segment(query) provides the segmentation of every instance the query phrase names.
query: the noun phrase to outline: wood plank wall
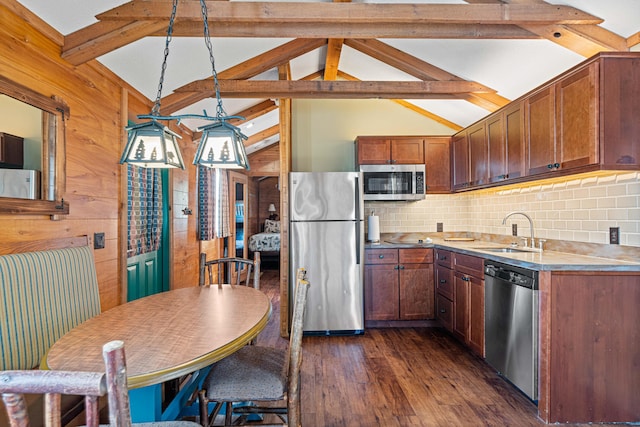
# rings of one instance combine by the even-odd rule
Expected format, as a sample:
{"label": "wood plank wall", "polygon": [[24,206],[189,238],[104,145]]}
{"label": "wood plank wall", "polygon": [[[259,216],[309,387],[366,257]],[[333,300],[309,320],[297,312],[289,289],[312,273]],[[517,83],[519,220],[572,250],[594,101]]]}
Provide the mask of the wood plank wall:
{"label": "wood plank wall", "polygon": [[[149,113],[152,103],[96,61],[75,67],[60,58],[60,43],[62,39],[52,28],[46,27],[14,0],[6,0],[0,6],[0,74],[47,96],[57,95],[69,105],[71,113],[67,126],[66,140],[67,150],[67,177],[65,199],[70,205],[70,214],[62,220],[53,221],[47,216],[17,215],[0,215],[0,239],[7,242],[36,240],[87,235],[93,237],[94,233],[104,232],[106,236],[106,248],[94,251],[103,311],[121,303],[123,289],[121,268],[125,258],[121,253],[122,243],[119,217],[125,205],[121,199],[122,173],[127,169],[119,163],[126,119]],[[187,166],[187,171],[172,171],[173,198],[172,221],[172,286],[179,287],[197,283],[197,261],[200,248],[196,239],[196,201],[195,168],[189,164],[195,149],[189,136],[185,135],[181,147]],[[181,212],[186,205],[195,212],[189,217]],[[26,21],[37,23],[38,31]],[[123,93],[128,94],[127,102],[122,102]],[[122,112],[123,105],[127,106],[128,112]]]}

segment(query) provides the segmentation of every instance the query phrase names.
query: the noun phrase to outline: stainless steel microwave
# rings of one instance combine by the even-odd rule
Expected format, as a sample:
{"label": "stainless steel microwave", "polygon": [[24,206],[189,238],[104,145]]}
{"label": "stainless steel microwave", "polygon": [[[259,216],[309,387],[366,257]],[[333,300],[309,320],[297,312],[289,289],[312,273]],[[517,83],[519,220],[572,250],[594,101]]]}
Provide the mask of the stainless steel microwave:
{"label": "stainless steel microwave", "polygon": [[425,179],[426,169],[424,164],[408,164],[406,165],[361,165],[360,170],[363,176],[364,200],[379,200],[399,201],[406,200],[420,200],[425,198]]}

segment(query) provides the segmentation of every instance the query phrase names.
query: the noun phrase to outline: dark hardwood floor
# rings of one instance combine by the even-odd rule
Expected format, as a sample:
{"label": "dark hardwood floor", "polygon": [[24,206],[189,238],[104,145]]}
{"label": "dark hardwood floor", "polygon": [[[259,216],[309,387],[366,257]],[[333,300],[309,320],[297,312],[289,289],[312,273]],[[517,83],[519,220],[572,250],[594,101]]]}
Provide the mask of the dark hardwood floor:
{"label": "dark hardwood floor", "polygon": [[[368,329],[362,336],[304,336],[303,343],[302,401],[302,425],[306,427],[365,426],[535,426],[546,425],[537,418],[537,408],[531,401],[500,377],[481,359],[472,354],[441,328],[393,328],[389,329]],[[279,336],[279,313],[278,270],[265,270],[261,278],[261,289],[272,298],[273,314],[268,325],[258,338],[258,344],[266,345],[287,346],[289,342]]]}

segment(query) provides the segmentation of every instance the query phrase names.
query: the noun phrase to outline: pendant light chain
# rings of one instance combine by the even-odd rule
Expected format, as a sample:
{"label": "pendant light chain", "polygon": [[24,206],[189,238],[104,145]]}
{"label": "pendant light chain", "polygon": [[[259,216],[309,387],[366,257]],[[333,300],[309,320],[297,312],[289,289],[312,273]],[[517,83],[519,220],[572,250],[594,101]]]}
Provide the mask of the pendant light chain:
{"label": "pendant light chain", "polygon": [[205,0],[200,0],[204,29],[204,35],[205,43],[209,53],[210,63],[211,61],[213,79],[214,79],[215,94],[217,102],[216,111],[216,117],[222,122],[227,115],[223,108],[217,72],[215,66],[215,62],[213,54],[213,50],[210,38],[210,35],[208,23],[208,15]]}
{"label": "pendant light chain", "polygon": [[167,35],[165,45],[163,63],[162,62],[161,72],[156,99],[152,110],[151,115],[156,116],[160,116],[160,109],[162,92],[164,80],[165,73],[167,66],[167,60],[169,53],[169,45],[172,39],[173,27],[177,10],[178,0],[173,0],[173,6],[169,24],[167,31]]}

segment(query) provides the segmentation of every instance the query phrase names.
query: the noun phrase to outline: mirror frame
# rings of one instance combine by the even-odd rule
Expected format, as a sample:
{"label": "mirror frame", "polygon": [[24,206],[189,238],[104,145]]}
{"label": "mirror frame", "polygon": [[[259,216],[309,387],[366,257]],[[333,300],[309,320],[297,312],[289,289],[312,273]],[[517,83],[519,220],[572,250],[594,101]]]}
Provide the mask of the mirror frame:
{"label": "mirror frame", "polygon": [[0,76],[0,93],[30,105],[43,111],[43,139],[42,196],[38,199],[0,198],[0,214],[16,214],[51,215],[53,220],[58,215],[65,215],[69,213],[69,205],[62,197],[66,189],[66,121],[70,115],[69,107],[61,100],[53,96],[49,98],[3,76]]}

